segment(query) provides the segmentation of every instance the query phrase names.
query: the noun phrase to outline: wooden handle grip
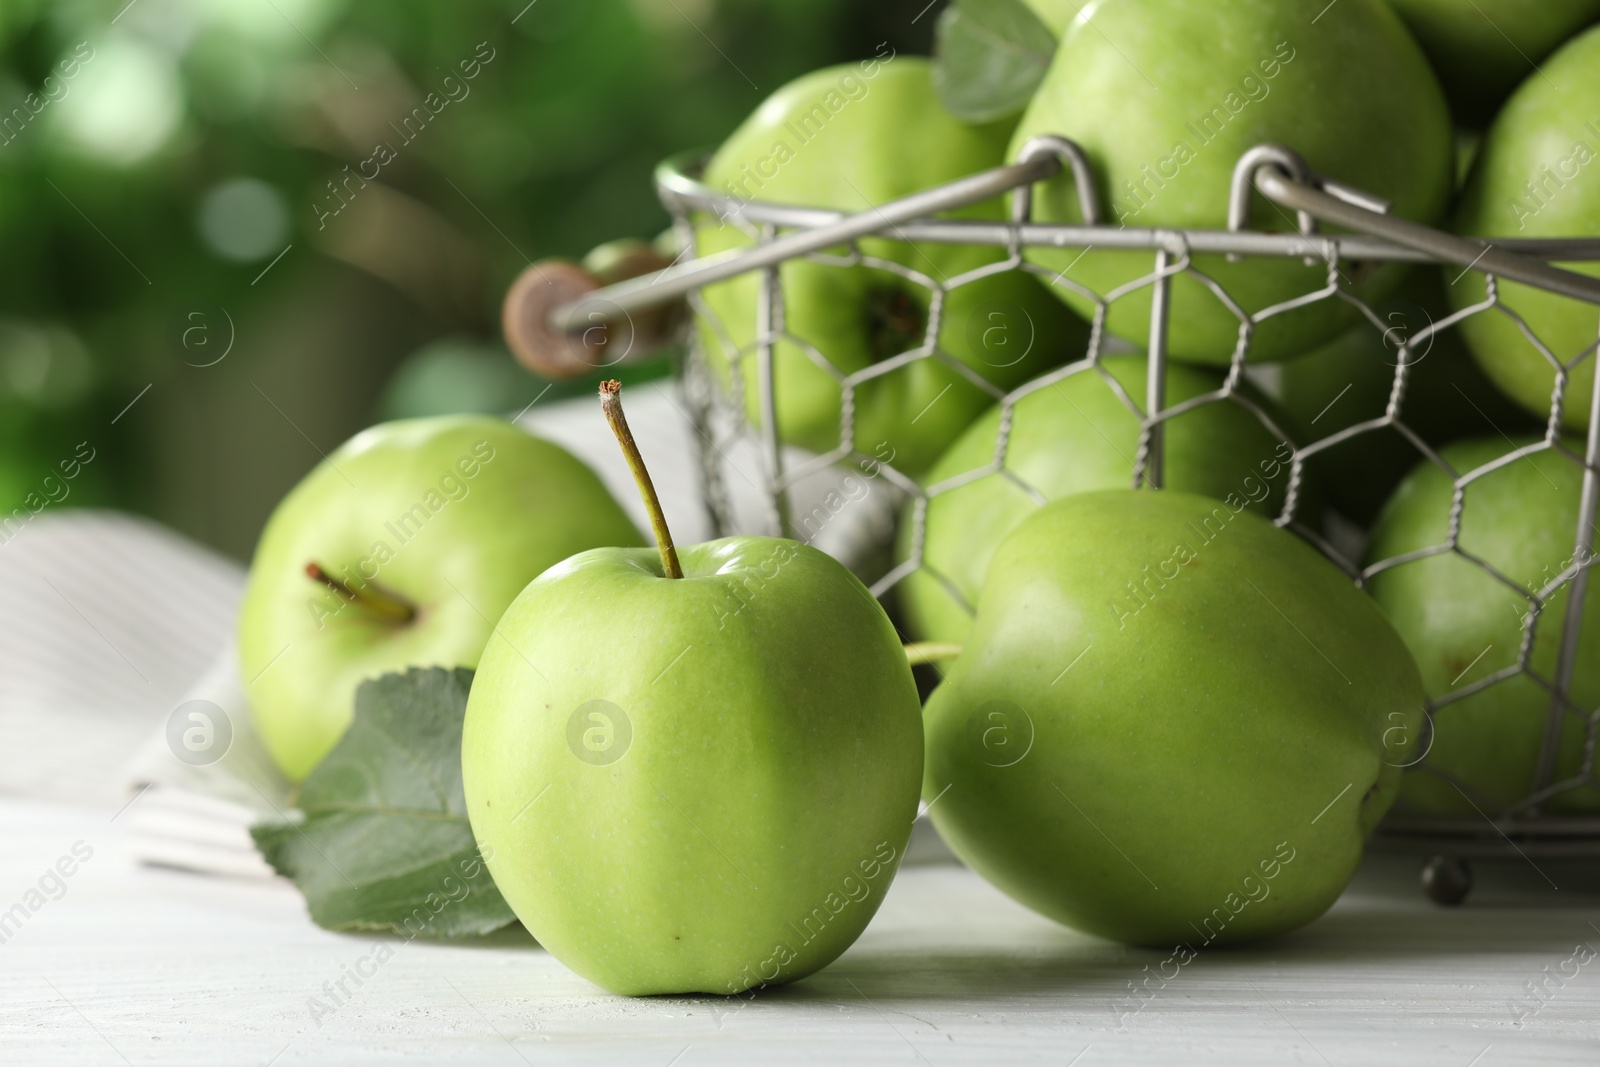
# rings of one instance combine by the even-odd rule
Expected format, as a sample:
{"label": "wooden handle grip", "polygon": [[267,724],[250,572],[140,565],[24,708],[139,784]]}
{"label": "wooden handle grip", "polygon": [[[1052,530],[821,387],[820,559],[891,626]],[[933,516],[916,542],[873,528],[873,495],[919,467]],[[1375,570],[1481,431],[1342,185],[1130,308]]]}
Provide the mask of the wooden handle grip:
{"label": "wooden handle grip", "polygon": [[686,310],[682,302],[609,323],[596,316],[593,325],[573,334],[552,328],[548,318],[556,307],[578,299],[606,285],[665,268],[671,262],[643,242],[619,242],[594,250],[582,265],[564,259],[549,259],[530,266],[517,277],[507,291],[502,310],[502,327],[507,344],[520,364],[535,373],[557,381],[577,378],[653,352],[674,340]]}

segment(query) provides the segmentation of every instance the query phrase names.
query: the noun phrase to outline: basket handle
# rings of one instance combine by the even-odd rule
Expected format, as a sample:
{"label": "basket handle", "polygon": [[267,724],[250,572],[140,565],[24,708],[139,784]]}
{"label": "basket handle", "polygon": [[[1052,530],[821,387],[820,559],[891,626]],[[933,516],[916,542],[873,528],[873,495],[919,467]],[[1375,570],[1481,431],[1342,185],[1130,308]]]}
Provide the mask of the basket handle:
{"label": "basket handle", "polygon": [[[756,246],[681,262],[634,260],[632,273],[597,274],[566,260],[548,260],[530,266],[513,284],[504,302],[503,325],[509,346],[526,367],[550,378],[571,378],[645,354],[670,342],[681,319],[684,298],[702,287],[853,241],[1050,179],[1071,164],[1088,219],[1097,213],[1083,173],[1088,167],[1071,141],[1042,138],[1023,159],[817,225],[803,227]],[[1230,205],[1230,228],[1242,228],[1250,183],[1269,199],[1297,212],[1302,235],[1313,231],[1318,220],[1379,238],[1397,247],[1600,306],[1600,279],[1555,267],[1509,248],[1481,238],[1463,238],[1387,214],[1388,204],[1294,164],[1300,158],[1281,146],[1261,145],[1240,159]],[[1593,258],[1592,241],[1541,242],[1550,246],[1573,244],[1574,258]],[[717,209],[727,218],[737,217],[744,203],[735,197]]]}
{"label": "basket handle", "polygon": [[1359,202],[1342,187],[1322,189],[1314,176],[1295,177],[1275,161],[1256,166],[1252,178],[1257,189],[1269,199],[1305,215],[1425,253],[1430,258],[1532,286],[1592,304],[1600,304],[1600,279],[1555,267],[1537,259],[1496,246],[1492,240],[1460,237],[1379,211]]}
{"label": "basket handle", "polygon": [[[603,294],[588,296],[592,289],[568,288],[569,296],[559,297],[550,286],[543,293],[546,318],[524,331],[528,339],[543,344],[547,337],[580,337],[599,321],[613,321],[683,299],[694,290],[750,272],[851,242],[927,216],[988,200],[1017,188],[1054,176],[1063,164],[1055,155],[1042,155],[1034,159],[990,169],[865,210],[816,227],[791,232],[766,243],[680,263],[607,286]],[[531,304],[519,304],[519,311],[536,310]],[[729,215],[737,216],[737,204]]]}

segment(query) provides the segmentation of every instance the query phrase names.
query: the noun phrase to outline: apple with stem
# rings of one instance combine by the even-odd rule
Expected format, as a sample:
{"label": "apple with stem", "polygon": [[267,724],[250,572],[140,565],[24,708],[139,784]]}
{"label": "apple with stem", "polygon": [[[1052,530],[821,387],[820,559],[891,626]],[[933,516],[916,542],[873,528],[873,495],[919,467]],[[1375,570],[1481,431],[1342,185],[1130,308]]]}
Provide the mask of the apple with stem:
{"label": "apple with stem", "polygon": [[600,396],[650,512],[658,549],[605,548],[582,552],[534,579],[504,613],[479,665],[465,715],[462,768],[469,819],[498,887],[527,929],[566,966],[610,991],[626,994],[733,993],[799,979],[832,961],[854,941],[877,908],[902,856],[916,812],[923,753],[919,701],[906,654],[881,606],[846,568],[821,552],[786,538],[733,537],[677,550],[623,414],[617,382],[605,382]]}
{"label": "apple with stem", "polygon": [[342,736],[352,717],[354,692],[360,681],[412,666],[475,666],[499,614],[534,576],[575,552],[602,544],[639,544],[639,533],[590,468],[557,446],[533,437],[504,420],[478,416],[443,416],[386,423],[365,430],[331,453],[287,495],[270,516],[254,555],[239,617],[238,654],[257,732],[275,763],[292,782],[302,780]]}
{"label": "apple with stem", "polygon": [[1081,494],[1044,505],[1003,541],[988,572],[971,637],[926,708],[928,756],[924,789],[937,830],[965,862],[1015,899],[1053,919],[1103,937],[1164,948],[1234,942],[1286,932],[1317,917],[1334,902],[1356,869],[1368,833],[1393,802],[1424,722],[1422,682],[1405,646],[1370,598],[1305,542],[1237,506],[1177,491],[1123,489]]}

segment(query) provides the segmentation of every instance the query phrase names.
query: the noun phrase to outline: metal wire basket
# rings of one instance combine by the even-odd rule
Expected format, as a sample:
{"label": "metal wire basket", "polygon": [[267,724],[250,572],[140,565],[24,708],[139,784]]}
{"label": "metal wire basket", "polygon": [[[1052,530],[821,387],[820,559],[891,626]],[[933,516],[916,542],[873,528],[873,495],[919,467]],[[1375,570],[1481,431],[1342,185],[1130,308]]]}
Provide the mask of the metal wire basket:
{"label": "metal wire basket", "polygon": [[[1012,409],[1026,395],[1073,375],[1098,372],[1138,424],[1138,448],[1127,470],[1129,486],[1163,486],[1168,422],[1207,404],[1239,404],[1294,450],[1281,509],[1274,521],[1308,539],[1361,586],[1385,569],[1452,552],[1516,590],[1527,602],[1519,654],[1508,666],[1431,700],[1426,712],[1431,734],[1413,773],[1440,773],[1427,765],[1433,721],[1461,699],[1521,676],[1549,694],[1549,711],[1535,777],[1523,800],[1470,817],[1393,816],[1379,834],[1378,845],[1446,856],[1600,855],[1600,817],[1550,814],[1550,802],[1568,791],[1596,786],[1595,742],[1600,709],[1578,705],[1572,695],[1600,501],[1600,374],[1590,397],[1568,397],[1572,372],[1594,356],[1595,346],[1564,360],[1552,353],[1499,297],[1503,278],[1591,305],[1600,304],[1600,279],[1552,267],[1555,262],[1600,260],[1600,239],[1472,241],[1390,216],[1383,201],[1315,173],[1290,149],[1264,144],[1245,154],[1235,167],[1227,231],[1185,231],[1105,226],[1085,156],[1067,139],[1046,136],[1029,142],[1015,162],[855,214],[741,199],[697,181],[698,160],[668,160],[656,172],[659,193],[692,255],[696,222],[712,216],[746,229],[754,245],[744,251],[696,259],[586,293],[557,286],[536,311],[545,338],[572,337],[603,322],[613,331],[606,354],[578,353],[583,368],[640,357],[634,317],[685,299],[709,329],[693,331],[681,371],[701,440],[707,504],[719,532],[806,535],[787,503],[796,482],[834,464],[864,462],[905,496],[913,531],[908,558],[872,577],[872,593],[884,598],[921,567],[928,501],[981,474],[1001,472],[1042,502],[1043,496],[1006,468]],[[1096,309],[1082,357],[1010,391],[970,374],[1001,408],[992,465],[967,477],[930,485],[854,447],[855,393],[864,383],[915,360],[938,358],[939,309],[946,294],[980,272],[948,282],[862,252],[860,239],[881,236],[919,244],[988,245],[1004,252],[995,270],[1029,271],[1050,284],[1075,285],[1022,258],[1027,246],[1145,251],[1153,261],[1147,275],[1102,295],[1075,287]],[[832,368],[843,399],[838,446],[787,465],[779,433],[774,362],[779,343],[802,344],[813,361],[830,367],[827,354],[787,333],[779,265],[802,258],[843,269],[872,266],[929,289],[930,312],[923,342],[899,356],[851,374]],[[1471,470],[1453,471],[1407,419],[1407,384],[1434,339],[1474,315],[1509,315],[1550,362],[1556,381],[1543,437]],[[1385,410],[1325,436],[1297,440],[1276,422],[1249,383],[1251,339],[1259,322],[1320,301],[1345,301],[1389,341],[1396,357]],[[1396,433],[1454,480],[1447,541],[1428,550],[1361,563],[1358,542],[1305,520],[1305,471],[1358,436]],[[1580,515],[1567,564],[1538,589],[1527,589],[1461,548],[1461,518],[1475,482],[1505,465],[1538,452],[1561,457],[1581,469]],[[1394,339],[1391,325],[1355,293],[1342,267],[1353,261],[1453,265],[1484,276],[1485,299]],[[1168,404],[1171,285],[1182,274],[1207,287],[1239,320],[1239,341],[1218,390]],[[1326,265],[1325,284],[1290,301],[1250,315],[1195,264],[1196,255],[1267,257]],[[1131,351],[1104,329],[1109,305],[1148,289],[1150,304],[1145,396],[1133,397],[1103,369],[1108,354]],[[757,441],[764,464],[765,529],[741,529],[728,502],[718,457],[743,438]],[[702,294],[705,287],[756,271],[760,287],[753,344],[734,345]],[[1074,174],[1084,226],[1032,222],[1032,186],[1066,169]],[[1568,591],[1554,673],[1535,670],[1532,650],[1548,604],[1562,589]],[[1254,191],[1291,213],[1298,232],[1262,232],[1245,229]],[[1563,730],[1570,716],[1581,721],[1584,741],[1579,774],[1556,778]],[[934,216],[1010,192],[1010,220],[987,222]],[[1591,419],[1581,454],[1561,438],[1562,413],[1569,404],[1587,404]],[[1338,226],[1339,234],[1320,233],[1319,222]]]}

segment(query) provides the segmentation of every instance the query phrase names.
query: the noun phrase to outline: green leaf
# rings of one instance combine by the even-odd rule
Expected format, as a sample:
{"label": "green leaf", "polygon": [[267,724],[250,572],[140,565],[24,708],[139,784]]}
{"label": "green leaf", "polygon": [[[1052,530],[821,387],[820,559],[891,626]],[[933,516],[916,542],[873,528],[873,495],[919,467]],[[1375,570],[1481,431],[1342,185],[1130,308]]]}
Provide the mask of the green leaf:
{"label": "green leaf", "polygon": [[343,738],[302,784],[298,806],[304,818],[288,823],[258,825],[251,832],[261,853],[278,872],[294,881],[304,896],[314,922],[332,930],[393,930],[408,936],[419,934],[444,937],[487,934],[516,920],[484,866],[468,822],[461,776],[461,738],[465,706],[473,675],[469,669],[428,668],[387,675],[363,683],[356,692],[353,721]]}
{"label": "green leaf", "polygon": [[989,123],[1016,114],[1025,106],[1042,81],[1055,52],[1056,38],[1049,28],[1022,0],[957,0],[942,12],[935,31],[934,86],[946,108],[959,118],[972,123]]}

